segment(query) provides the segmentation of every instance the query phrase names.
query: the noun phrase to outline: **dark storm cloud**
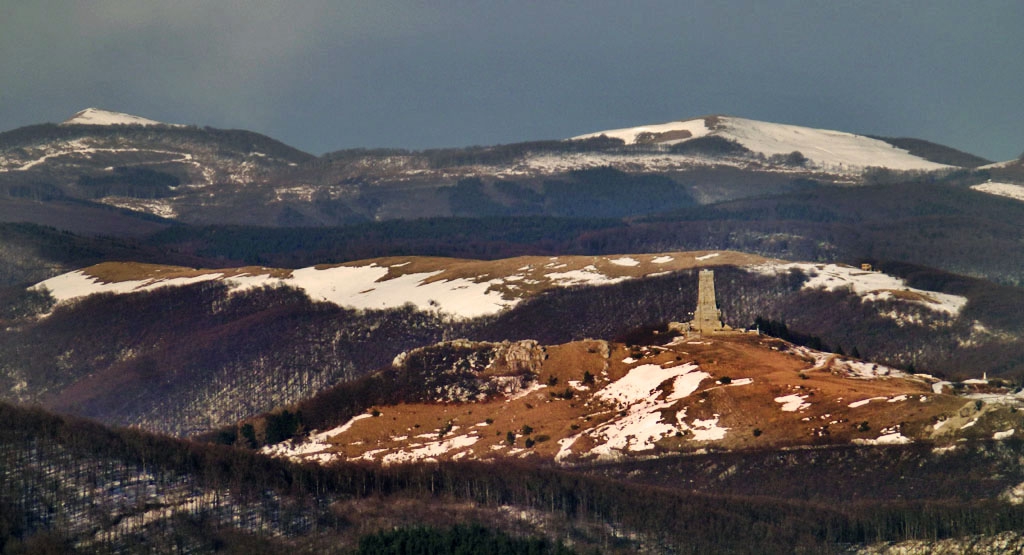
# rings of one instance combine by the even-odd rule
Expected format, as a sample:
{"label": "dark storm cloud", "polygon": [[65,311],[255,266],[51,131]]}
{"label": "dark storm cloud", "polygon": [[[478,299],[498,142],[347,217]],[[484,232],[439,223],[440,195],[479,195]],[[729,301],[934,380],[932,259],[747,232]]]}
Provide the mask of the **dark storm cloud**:
{"label": "dark storm cloud", "polygon": [[158,3],[103,0],[91,2],[4,2],[0,9],[0,129],[63,119],[83,107],[97,106],[166,121],[254,129],[315,153],[356,146],[451,146],[563,137],[600,129],[718,113],[882,135],[918,136],[1002,160],[1024,151],[1024,114],[1017,97],[1024,84],[1024,4],[1017,2],[864,2],[847,5],[829,2],[708,2],[694,7],[675,2],[214,2],[191,0]]}

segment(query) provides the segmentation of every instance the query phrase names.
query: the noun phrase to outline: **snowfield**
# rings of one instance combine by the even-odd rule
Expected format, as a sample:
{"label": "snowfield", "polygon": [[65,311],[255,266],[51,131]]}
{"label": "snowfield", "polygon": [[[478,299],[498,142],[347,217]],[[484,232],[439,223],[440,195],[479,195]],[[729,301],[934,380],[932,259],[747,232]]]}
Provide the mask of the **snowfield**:
{"label": "snowfield", "polygon": [[883,167],[898,170],[937,170],[951,167],[923,159],[883,141],[845,132],[766,122],[728,116],[711,117],[603,131],[577,136],[572,139],[583,139],[604,136],[621,139],[628,145],[651,142],[668,145],[677,144],[700,137],[716,136],[735,141],[752,151],[768,157],[789,154],[797,150],[815,165],[834,171],[855,172],[870,167]]}
{"label": "snowfield", "polygon": [[1020,201],[1024,201],[1024,185],[996,182],[990,181],[982,184],[971,186],[970,189],[998,196],[1009,198]]}
{"label": "snowfield", "polygon": [[758,257],[728,252],[705,254],[699,252],[686,254],[577,257],[530,257],[522,260],[532,262],[523,266],[520,259],[490,262],[444,259],[396,258],[334,266],[320,266],[289,270],[252,267],[228,270],[195,270],[188,268],[109,263],[67,273],[41,282],[33,287],[48,289],[59,303],[97,293],[129,293],[220,279],[234,291],[270,286],[290,286],[303,290],[311,299],[357,309],[391,309],[409,304],[418,309],[460,318],[474,318],[494,314],[513,307],[523,299],[549,288],[585,285],[604,285],[706,265],[713,259],[715,263],[764,261]]}

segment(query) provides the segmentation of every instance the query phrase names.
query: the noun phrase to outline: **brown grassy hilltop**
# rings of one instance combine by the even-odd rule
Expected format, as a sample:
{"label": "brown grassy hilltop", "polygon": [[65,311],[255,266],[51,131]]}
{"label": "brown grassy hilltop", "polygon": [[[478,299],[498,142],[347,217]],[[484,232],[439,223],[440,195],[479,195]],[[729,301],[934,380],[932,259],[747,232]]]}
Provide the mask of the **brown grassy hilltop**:
{"label": "brown grassy hilltop", "polygon": [[[461,345],[478,356],[448,357],[452,369],[434,367],[430,372],[460,376],[441,385],[430,381],[421,401],[374,405],[336,429],[313,434],[304,441],[270,447],[269,451],[299,459],[372,461],[387,464],[427,460],[530,458],[568,463],[722,450],[738,450],[849,443],[879,444],[937,440],[941,444],[970,433],[982,438],[1020,427],[1022,417],[1006,408],[991,407],[953,394],[933,377],[906,374],[883,366],[794,346],[786,342],[754,333],[735,332],[702,337],[698,335],[670,337],[645,345],[589,340],[545,347],[526,345],[543,353],[538,364],[527,370],[502,367],[499,356],[488,358],[486,343]],[[426,348],[436,350],[459,347],[450,343]],[[399,359],[395,367],[410,366],[409,359]]]}

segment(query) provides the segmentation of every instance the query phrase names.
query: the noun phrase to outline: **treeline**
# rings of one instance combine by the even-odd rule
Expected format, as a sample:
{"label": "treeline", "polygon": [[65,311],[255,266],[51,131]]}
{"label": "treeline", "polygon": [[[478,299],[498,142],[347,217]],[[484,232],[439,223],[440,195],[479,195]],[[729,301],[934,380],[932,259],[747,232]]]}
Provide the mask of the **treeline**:
{"label": "treeline", "polygon": [[83,175],[78,178],[78,185],[86,194],[90,198],[101,198],[109,196],[123,196],[148,199],[163,198],[174,194],[173,188],[177,187],[180,183],[180,179],[176,176],[147,168],[131,167],[117,167],[111,174],[96,176]]}
{"label": "treeline", "polygon": [[425,160],[427,167],[437,169],[474,165],[494,166],[511,164],[529,154],[557,154],[591,152],[604,152],[622,149],[624,144],[622,140],[602,136],[587,139],[571,140],[546,140],[487,146],[474,146],[459,148],[428,149],[422,151],[388,148],[368,149],[362,148],[337,151],[326,154],[320,158],[333,162],[349,163],[368,158],[408,157]]}
{"label": "treeline", "polygon": [[535,141],[492,146],[479,146],[451,149],[433,149],[416,153],[427,160],[429,167],[437,169],[471,165],[506,165],[522,158],[528,154],[558,154],[588,152],[603,152],[622,147],[625,143],[621,140],[603,136],[588,139]]}
{"label": "treeline", "polygon": [[[753,326],[758,332],[787,341],[800,346],[805,346],[815,350],[836,352],[838,354],[845,354],[840,344],[835,351],[822,341],[820,337],[813,335],[790,331],[784,321],[777,321],[758,316],[755,320]],[[856,358],[861,357],[855,346],[850,355]]]}
{"label": "treeline", "polygon": [[[9,286],[29,286],[63,271],[70,271],[105,261],[116,260],[204,267],[217,266],[218,260],[206,259],[171,250],[159,245],[147,244],[137,239],[87,236],[29,223],[0,222],[0,256],[4,263],[0,265],[0,289]],[[117,212],[106,207],[99,216],[108,216],[104,212]]]}
{"label": "treeline", "polygon": [[1024,452],[1024,441],[1012,440],[961,443],[955,448],[936,452],[934,444],[927,442],[907,444],[898,448],[844,444],[821,446],[810,449],[723,452],[704,457],[664,457],[598,465],[582,470],[588,474],[662,487],[671,487],[706,493],[800,500],[834,506],[899,500],[916,502],[941,501],[953,503],[982,499],[995,499],[1024,480],[1018,460]]}
{"label": "treeline", "polygon": [[820,186],[766,198],[736,200],[648,217],[617,233],[591,233],[585,248],[610,252],[637,252],[654,245],[673,245],[682,250],[703,248],[732,249],[797,260],[827,261],[864,259],[897,260],[967,275],[977,275],[1010,285],[1024,283],[1024,254],[1015,240],[1024,229],[1024,205],[968,189],[977,178],[955,175],[944,181],[854,187]]}
{"label": "treeline", "polygon": [[159,232],[148,239],[147,244],[183,251],[208,258],[222,258],[249,264],[263,264],[284,267],[299,267],[322,263],[401,255],[444,256],[484,259],[493,259],[524,255],[573,253],[571,245],[582,235],[601,229],[623,229],[624,223],[614,219],[578,219],[531,216],[478,219],[462,218],[430,218],[407,221],[391,221],[322,228],[273,228],[249,226],[179,226]]}
{"label": "treeline", "polygon": [[295,438],[300,440],[314,430],[325,430],[339,425],[373,406],[394,405],[403,402],[414,402],[423,398],[422,380],[414,380],[414,374],[385,367],[368,375],[338,384],[289,405],[261,414],[254,413],[238,422],[195,435],[194,439],[198,441],[239,446],[254,449]]}
{"label": "treeline", "polygon": [[[1024,525],[1024,507],[977,499],[890,502],[880,501],[827,505],[791,500],[749,496],[702,494],[584,475],[578,471],[509,463],[496,473],[492,463],[441,463],[380,468],[346,463],[328,467],[275,460],[245,450],[176,440],[135,430],[111,430],[88,422],[0,404],[0,416],[7,425],[0,432],[0,457],[20,465],[4,464],[2,544],[25,540],[37,533],[70,531],[77,521],[65,511],[84,505],[116,480],[149,475],[159,503],[168,503],[166,486],[187,483],[192,491],[192,508],[172,508],[168,513],[190,513],[227,524],[242,514],[262,514],[247,528],[251,533],[278,534],[293,541],[313,542],[351,528],[358,514],[331,517],[330,505],[340,500],[374,498],[377,507],[416,498],[426,504],[457,500],[493,510],[504,506],[537,511],[568,523],[604,523],[606,532],[596,540],[613,546],[619,537],[632,537],[647,550],[670,553],[775,553],[839,551],[852,544],[911,539],[933,539],[1018,530]],[[66,489],[89,466],[82,461],[110,460],[99,489]],[[97,541],[119,542],[121,530],[107,522]],[[42,519],[30,516],[45,514],[48,505],[57,511]],[[127,529],[144,537],[144,527]],[[895,456],[904,447],[889,447]]]}
{"label": "treeline", "polygon": [[[326,430],[337,426],[373,407],[409,403],[461,402],[465,397],[492,396],[497,393],[494,383],[480,375],[495,358],[496,348],[491,344],[462,345],[446,343],[408,351],[401,364],[385,366],[373,373],[335,385],[299,401],[253,417],[219,429],[196,435],[195,440],[257,448],[293,439],[301,440],[314,430]],[[530,371],[518,369],[506,375],[519,377],[521,386],[537,378]],[[445,396],[457,391],[458,398]]]}
{"label": "treeline", "polygon": [[1021,316],[1024,312],[1024,287],[1001,284],[965,275],[955,274],[915,264],[888,260],[875,263],[877,270],[905,279],[909,286],[921,289],[942,292],[969,297],[970,301],[964,309],[963,318],[977,320],[987,327],[1004,330],[1014,333],[1024,332],[1024,320]]}
{"label": "treeline", "polygon": [[[968,189],[976,177],[954,174],[943,181],[855,187],[834,187],[763,176],[742,186],[773,196],[696,206],[681,191],[702,185],[685,176],[672,177],[681,184],[672,189],[662,177],[629,176],[629,183],[652,187],[660,209],[683,206],[670,212],[626,222],[618,218],[625,213],[648,209],[638,205],[653,202],[640,195],[619,207],[612,206],[630,192],[620,189],[623,177],[612,170],[596,169],[579,178],[554,180],[551,191],[520,183],[468,181],[450,191],[456,214],[494,214],[480,219],[447,218],[355,224],[347,227],[276,229],[236,227],[171,228],[152,237],[149,244],[212,258],[288,266],[391,255],[416,254],[478,258],[498,258],[526,254],[597,254],[729,249],[789,259],[817,261],[898,260],[966,275],[976,275],[1011,285],[1024,283],[1024,256],[1015,238],[1024,232],[1024,205]],[[582,216],[591,208],[561,193],[586,183],[607,184],[611,193],[606,197],[596,194],[592,203],[606,207],[614,219],[523,217],[514,215],[549,209],[555,214]],[[737,174],[736,181],[752,179]]]}
{"label": "treeline", "polygon": [[711,135],[692,139],[669,146],[667,151],[677,154],[731,155],[748,155],[752,152],[737,141],[718,136]]}
{"label": "treeline", "polygon": [[488,217],[516,215],[545,215],[576,218],[619,218],[696,204],[686,189],[668,177],[654,174],[630,174],[608,167],[571,171],[564,178],[543,180],[538,191],[514,181],[500,180],[487,185],[478,178],[469,178],[461,180],[449,190],[449,200],[454,216]]}

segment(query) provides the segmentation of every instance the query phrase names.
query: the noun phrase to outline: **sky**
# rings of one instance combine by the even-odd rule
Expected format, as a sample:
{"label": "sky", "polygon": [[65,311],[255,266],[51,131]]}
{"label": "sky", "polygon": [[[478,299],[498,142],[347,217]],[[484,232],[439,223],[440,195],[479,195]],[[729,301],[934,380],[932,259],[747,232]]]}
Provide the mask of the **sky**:
{"label": "sky", "polygon": [[1024,1],[705,1],[434,1],[259,0],[91,1],[4,0],[0,7],[0,131],[42,122],[59,122],[90,106],[168,122],[257,131],[314,154],[359,147],[425,148],[497,144],[568,137],[595,131],[719,114],[883,136],[918,137],[998,160],[1014,159],[1024,151]]}

